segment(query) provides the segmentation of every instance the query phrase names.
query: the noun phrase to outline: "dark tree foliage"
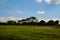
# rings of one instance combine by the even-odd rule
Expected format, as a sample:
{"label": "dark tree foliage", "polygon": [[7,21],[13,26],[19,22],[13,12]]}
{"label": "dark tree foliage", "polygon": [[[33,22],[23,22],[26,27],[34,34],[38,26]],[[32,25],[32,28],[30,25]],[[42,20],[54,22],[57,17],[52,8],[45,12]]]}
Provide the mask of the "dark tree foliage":
{"label": "dark tree foliage", "polygon": [[46,22],[43,20],[42,20],[38,23],[41,25],[46,25]]}
{"label": "dark tree foliage", "polygon": [[54,22],[56,26],[57,25],[59,24],[59,20],[57,20]]}
{"label": "dark tree foliage", "polygon": [[30,24],[35,24],[36,21],[37,23],[37,18],[35,17],[30,17],[29,20]]}
{"label": "dark tree foliage", "polygon": [[34,22],[38,22],[37,21],[36,17],[28,17],[30,18],[22,19],[20,22],[20,23],[28,25],[32,25],[36,23]]}
{"label": "dark tree foliage", "polygon": [[30,17],[29,20],[31,22],[36,22],[36,17]]}
{"label": "dark tree foliage", "polygon": [[18,24],[25,24],[23,25],[27,24],[27,20],[25,19],[21,19],[23,20],[18,20]]}
{"label": "dark tree foliage", "polygon": [[0,25],[2,25],[2,22],[0,22]]}
{"label": "dark tree foliage", "polygon": [[18,24],[22,24],[22,20],[18,20]]}
{"label": "dark tree foliage", "polygon": [[6,23],[4,22],[0,22],[0,25],[6,25]]}
{"label": "dark tree foliage", "polygon": [[49,20],[47,23],[47,25],[54,25],[54,21],[53,20]]}
{"label": "dark tree foliage", "polygon": [[9,20],[6,22],[0,22],[0,25],[58,25],[59,24],[59,20],[53,21],[55,20],[50,20],[47,22],[43,21],[45,20],[37,21],[39,20],[35,17],[30,17],[25,19],[19,20],[17,21],[19,22],[17,22],[13,20]]}
{"label": "dark tree foliage", "polygon": [[10,20],[11,21],[7,21],[8,26],[9,25],[11,25],[15,24],[16,26],[16,21]]}

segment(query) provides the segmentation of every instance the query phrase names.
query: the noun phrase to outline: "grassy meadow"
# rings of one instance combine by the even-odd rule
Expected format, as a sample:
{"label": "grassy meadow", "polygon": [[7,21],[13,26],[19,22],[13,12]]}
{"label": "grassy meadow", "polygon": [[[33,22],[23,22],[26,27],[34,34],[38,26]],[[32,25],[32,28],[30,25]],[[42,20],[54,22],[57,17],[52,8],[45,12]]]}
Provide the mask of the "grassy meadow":
{"label": "grassy meadow", "polygon": [[37,26],[34,28],[31,27],[33,26],[0,26],[0,40],[60,40],[60,28],[51,28],[47,26],[45,27],[39,26],[38,28]]}

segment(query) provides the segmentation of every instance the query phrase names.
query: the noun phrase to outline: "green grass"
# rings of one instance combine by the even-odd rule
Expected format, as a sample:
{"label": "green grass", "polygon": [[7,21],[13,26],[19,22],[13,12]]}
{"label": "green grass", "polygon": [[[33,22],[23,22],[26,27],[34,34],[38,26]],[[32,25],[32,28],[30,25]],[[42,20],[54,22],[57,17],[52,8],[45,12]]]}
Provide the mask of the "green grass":
{"label": "green grass", "polygon": [[32,28],[32,26],[0,26],[0,40],[60,40],[60,28],[56,28],[44,27],[41,26],[39,27]]}

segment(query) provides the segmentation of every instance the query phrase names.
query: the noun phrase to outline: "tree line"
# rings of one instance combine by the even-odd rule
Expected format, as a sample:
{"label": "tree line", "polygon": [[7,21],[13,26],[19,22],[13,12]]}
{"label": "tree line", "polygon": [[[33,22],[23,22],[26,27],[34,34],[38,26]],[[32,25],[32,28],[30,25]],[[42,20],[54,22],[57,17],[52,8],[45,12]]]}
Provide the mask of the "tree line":
{"label": "tree line", "polygon": [[25,19],[19,20],[17,22],[13,20],[9,20],[6,22],[0,22],[0,25],[59,25],[59,20],[53,21],[55,20],[50,20],[47,22],[43,21],[45,20],[37,21],[39,20],[35,17],[30,17]]}

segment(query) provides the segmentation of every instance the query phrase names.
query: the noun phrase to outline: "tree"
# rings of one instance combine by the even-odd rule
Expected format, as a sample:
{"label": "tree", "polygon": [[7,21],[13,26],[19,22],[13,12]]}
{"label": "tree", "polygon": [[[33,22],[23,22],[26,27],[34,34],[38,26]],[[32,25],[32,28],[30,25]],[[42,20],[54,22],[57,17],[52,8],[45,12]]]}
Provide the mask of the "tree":
{"label": "tree", "polygon": [[26,18],[26,21],[27,23],[30,22],[30,18]]}
{"label": "tree", "polygon": [[35,24],[36,21],[37,23],[37,21],[36,17],[29,17],[31,18],[26,18],[26,22],[29,24]]}
{"label": "tree", "polygon": [[57,25],[59,24],[59,20],[57,20],[54,22],[56,26]]}
{"label": "tree", "polygon": [[25,25],[27,22],[27,25],[34,25],[31,27],[36,27],[34,26],[38,20],[36,17],[28,17],[30,18],[26,18],[26,22]]}
{"label": "tree", "polygon": [[36,17],[30,17],[30,21],[32,22],[36,22]]}
{"label": "tree", "polygon": [[22,24],[22,20],[18,20],[18,24]]}
{"label": "tree", "polygon": [[0,22],[0,25],[6,25],[6,23],[4,22]]}
{"label": "tree", "polygon": [[0,25],[2,25],[2,22],[0,22]]}
{"label": "tree", "polygon": [[53,20],[49,20],[47,23],[47,25],[54,25],[54,21]]}
{"label": "tree", "polygon": [[6,24],[13,25],[11,24],[16,24],[16,21],[11,20],[6,22],[8,23]]}
{"label": "tree", "polygon": [[43,20],[41,20],[39,24],[42,25],[46,25],[46,22]]}
{"label": "tree", "polygon": [[31,22],[37,22],[37,18],[35,17],[30,17],[29,20]]}
{"label": "tree", "polygon": [[18,24],[24,24],[25,26],[26,22],[26,19],[21,19],[23,20],[18,20]]}

